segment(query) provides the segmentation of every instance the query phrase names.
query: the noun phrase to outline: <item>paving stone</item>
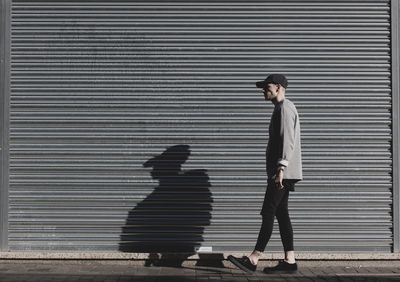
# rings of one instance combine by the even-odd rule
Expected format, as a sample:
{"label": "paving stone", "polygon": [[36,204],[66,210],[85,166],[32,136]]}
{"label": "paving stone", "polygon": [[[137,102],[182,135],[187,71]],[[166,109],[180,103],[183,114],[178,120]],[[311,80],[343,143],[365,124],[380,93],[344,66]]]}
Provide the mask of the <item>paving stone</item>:
{"label": "paving stone", "polygon": [[221,267],[196,266],[196,262],[187,262],[182,268],[170,267],[144,267],[143,263],[134,262],[84,261],[38,261],[31,262],[13,261],[0,261],[0,282],[75,282],[128,282],[132,281],[163,282],[184,281],[188,282],[201,281],[243,281],[254,282],[258,281],[319,282],[331,282],[386,281],[400,281],[400,263],[396,261],[384,262],[373,262],[369,264],[353,262],[324,262],[314,263],[305,261],[301,262],[299,270],[296,274],[266,274],[262,273],[263,267],[276,265],[274,261],[261,262],[257,271],[253,274],[246,273],[225,262]]}
{"label": "paving stone", "polygon": [[120,282],[129,282],[133,281],[133,278],[129,277],[119,277],[117,281]]}

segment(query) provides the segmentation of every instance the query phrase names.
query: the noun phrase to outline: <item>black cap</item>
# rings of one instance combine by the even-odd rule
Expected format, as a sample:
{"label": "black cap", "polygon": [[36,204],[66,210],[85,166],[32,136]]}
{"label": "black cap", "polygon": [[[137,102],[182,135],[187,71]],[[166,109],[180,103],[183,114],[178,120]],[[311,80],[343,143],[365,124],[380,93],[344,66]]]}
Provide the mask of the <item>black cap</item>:
{"label": "black cap", "polygon": [[281,74],[270,74],[265,80],[256,82],[256,86],[259,88],[265,88],[268,84],[269,83],[279,84],[285,88],[287,88],[288,84],[288,82],[285,76]]}

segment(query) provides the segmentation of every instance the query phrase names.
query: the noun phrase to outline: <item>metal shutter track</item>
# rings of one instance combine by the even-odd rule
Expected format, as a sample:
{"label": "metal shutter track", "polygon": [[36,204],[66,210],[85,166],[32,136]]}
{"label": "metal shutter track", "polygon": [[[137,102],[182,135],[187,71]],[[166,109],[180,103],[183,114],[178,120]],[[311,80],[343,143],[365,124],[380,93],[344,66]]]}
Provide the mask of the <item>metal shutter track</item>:
{"label": "metal shutter track", "polygon": [[[191,155],[182,167],[183,171],[208,170],[211,211],[200,213],[193,211],[198,220],[205,222],[201,245],[217,251],[249,251],[254,246],[260,223],[259,213],[265,190],[264,158],[268,124],[273,105],[266,103],[254,83],[272,72],[285,73],[289,79],[288,97],[297,105],[302,124],[302,139],[305,179],[298,185],[290,200],[296,250],[319,251],[390,251],[392,243],[391,192],[391,118],[389,1],[291,1],[212,2],[62,1],[16,1],[12,2],[9,224],[9,250],[118,250],[128,213],[146,199],[159,184],[142,164],[172,146],[182,144],[190,146]],[[160,232],[172,243],[195,235],[179,234],[178,226],[176,232],[167,229]],[[277,225],[268,250],[281,251],[281,246]],[[170,214],[163,204],[151,214]]]}

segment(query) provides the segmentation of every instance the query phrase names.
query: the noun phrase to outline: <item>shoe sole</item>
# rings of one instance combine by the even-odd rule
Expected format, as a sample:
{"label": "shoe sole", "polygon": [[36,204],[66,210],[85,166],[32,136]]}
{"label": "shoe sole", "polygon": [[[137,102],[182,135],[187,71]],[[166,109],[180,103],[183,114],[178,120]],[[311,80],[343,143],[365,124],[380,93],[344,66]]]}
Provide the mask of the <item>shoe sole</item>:
{"label": "shoe sole", "polygon": [[250,269],[249,269],[243,265],[234,257],[230,255],[229,257],[228,255],[228,260],[234,264],[236,266],[242,270],[249,273],[254,273],[254,271]]}

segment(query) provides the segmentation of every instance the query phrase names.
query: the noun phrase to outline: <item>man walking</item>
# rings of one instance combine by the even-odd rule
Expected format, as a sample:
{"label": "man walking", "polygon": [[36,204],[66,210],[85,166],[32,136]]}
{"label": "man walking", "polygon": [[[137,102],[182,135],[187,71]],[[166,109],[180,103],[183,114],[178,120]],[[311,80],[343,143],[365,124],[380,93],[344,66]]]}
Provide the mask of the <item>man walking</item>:
{"label": "man walking", "polygon": [[263,272],[270,272],[279,271],[292,272],[297,271],[297,266],[294,255],[293,238],[293,232],[288,210],[288,205],[289,191],[294,191],[295,183],[302,180],[302,168],[300,134],[300,122],[296,107],[291,101],[285,98],[285,94],[288,84],[286,77],[280,74],[271,74],[265,80],[257,82],[256,86],[262,89],[265,99],[271,101],[275,106],[271,119],[269,129],[269,138],[266,156],[268,183],[263,205],[261,210],[262,220],[262,224],[256,245],[250,256],[245,256],[241,258],[237,258],[233,256],[227,257],[231,262],[244,271],[251,272],[255,271],[257,266],[258,261],[268,242],[272,233],[275,215],[278,221],[280,233],[285,253],[285,259],[280,261],[278,265],[272,268],[266,268]]}

